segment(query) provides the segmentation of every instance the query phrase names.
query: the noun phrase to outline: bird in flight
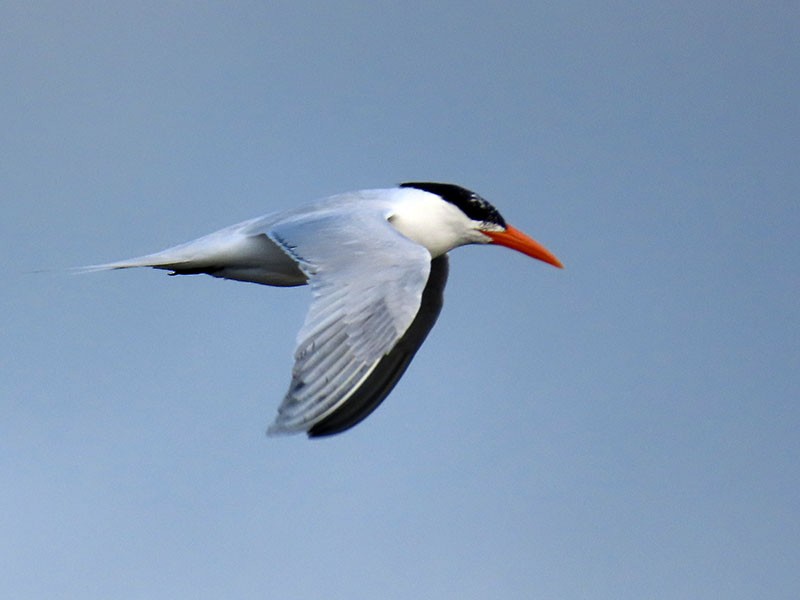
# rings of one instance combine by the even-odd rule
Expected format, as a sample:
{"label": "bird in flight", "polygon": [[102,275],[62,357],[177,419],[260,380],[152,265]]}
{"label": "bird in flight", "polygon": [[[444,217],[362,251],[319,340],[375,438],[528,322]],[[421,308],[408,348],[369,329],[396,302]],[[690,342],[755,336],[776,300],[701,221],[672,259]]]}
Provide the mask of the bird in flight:
{"label": "bird in flight", "polygon": [[507,223],[499,212],[478,194],[452,183],[408,182],[394,188],[356,191],[336,195],[296,208],[249,220],[154,254],[85,268],[89,271],[149,267],[171,271],[171,275],[206,274],[222,278],[275,286],[311,285],[312,301],[297,339],[291,383],[268,434],[305,433],[310,437],[329,436],[347,430],[366,418],[392,390],[435,323],[441,309],[448,272],[447,251],[466,244],[498,244],[561,268],[561,262],[542,245]]}

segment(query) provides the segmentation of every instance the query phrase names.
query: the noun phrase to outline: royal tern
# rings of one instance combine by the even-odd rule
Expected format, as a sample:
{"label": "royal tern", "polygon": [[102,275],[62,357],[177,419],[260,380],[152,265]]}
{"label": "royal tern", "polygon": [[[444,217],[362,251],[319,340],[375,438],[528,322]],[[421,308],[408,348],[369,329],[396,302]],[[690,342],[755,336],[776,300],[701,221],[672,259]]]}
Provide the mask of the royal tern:
{"label": "royal tern", "polygon": [[436,321],[441,308],[448,271],[447,251],[466,244],[494,244],[505,246],[560,268],[562,263],[542,245],[506,223],[498,211],[478,194],[454,184],[409,181],[395,188],[357,191],[336,195],[308,205],[242,222],[189,242],[146,256],[85,268],[99,270],[145,267],[169,270],[171,275],[198,274],[274,286],[311,285],[312,303],[298,336],[291,382],[269,434],[306,432],[309,437],[329,436],[349,429],[368,416],[395,386]]}

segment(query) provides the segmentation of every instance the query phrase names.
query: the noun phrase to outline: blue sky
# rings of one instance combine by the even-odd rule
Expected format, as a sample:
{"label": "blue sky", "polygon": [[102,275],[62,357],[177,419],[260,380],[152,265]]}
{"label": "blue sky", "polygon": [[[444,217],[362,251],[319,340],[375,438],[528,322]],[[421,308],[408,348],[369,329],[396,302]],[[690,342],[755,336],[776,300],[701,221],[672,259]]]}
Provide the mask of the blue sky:
{"label": "blue sky", "polygon": [[[0,590],[5,598],[131,598],[794,598],[800,586],[799,288],[798,7],[793,3],[562,3],[551,7],[525,3],[149,3],[123,4],[7,2],[0,9],[3,218],[0,222],[0,415]],[[74,276],[61,269],[148,253],[242,220],[334,193],[407,180],[453,181],[482,193],[513,224],[548,245],[567,266],[562,272],[503,249],[473,247],[454,251],[443,315],[404,378],[384,404],[358,428],[332,439],[268,438],[263,434],[288,384],[294,340],[308,301],[308,292],[141,271]]]}

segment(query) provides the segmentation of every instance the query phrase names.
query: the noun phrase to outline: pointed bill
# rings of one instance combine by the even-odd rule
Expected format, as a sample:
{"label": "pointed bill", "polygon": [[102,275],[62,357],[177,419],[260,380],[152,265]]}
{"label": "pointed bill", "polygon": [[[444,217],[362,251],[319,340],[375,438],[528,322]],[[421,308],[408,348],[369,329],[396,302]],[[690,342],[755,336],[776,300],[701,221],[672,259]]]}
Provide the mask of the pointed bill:
{"label": "pointed bill", "polygon": [[540,260],[559,268],[563,268],[562,264],[557,257],[541,244],[521,231],[509,225],[508,225],[504,231],[484,231],[483,233],[492,239],[493,243],[513,249],[533,258]]}

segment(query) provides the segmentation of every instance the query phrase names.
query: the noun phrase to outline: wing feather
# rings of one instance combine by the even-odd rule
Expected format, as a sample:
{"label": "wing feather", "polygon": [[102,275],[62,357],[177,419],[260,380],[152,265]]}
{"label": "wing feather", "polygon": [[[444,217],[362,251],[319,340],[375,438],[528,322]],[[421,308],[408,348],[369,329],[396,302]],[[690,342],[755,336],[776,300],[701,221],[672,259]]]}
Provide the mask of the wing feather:
{"label": "wing feather", "polygon": [[384,207],[365,211],[364,205],[302,215],[273,226],[266,234],[293,258],[307,277],[312,291],[312,303],[298,337],[291,384],[269,433],[287,433],[310,430],[316,425],[342,408],[404,335],[417,315],[430,271],[431,257],[427,249],[403,236],[387,221],[390,215]]}
{"label": "wing feather", "polygon": [[353,427],[369,415],[386,397],[403,374],[435,323],[443,304],[443,293],[448,273],[448,255],[442,255],[432,261],[430,275],[423,294],[420,309],[411,325],[403,336],[395,345],[389,354],[385,355],[359,387],[340,408],[327,416],[312,427],[307,434],[312,437],[317,437],[333,435]]}

